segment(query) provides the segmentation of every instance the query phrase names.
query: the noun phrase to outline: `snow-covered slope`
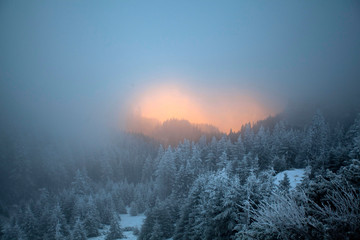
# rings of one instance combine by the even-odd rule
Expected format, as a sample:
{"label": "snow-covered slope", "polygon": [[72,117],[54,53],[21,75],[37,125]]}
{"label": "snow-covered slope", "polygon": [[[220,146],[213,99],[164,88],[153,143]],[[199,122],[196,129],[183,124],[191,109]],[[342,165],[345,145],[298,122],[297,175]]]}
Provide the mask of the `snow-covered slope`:
{"label": "snow-covered slope", "polygon": [[[140,214],[137,216],[132,216],[129,214],[120,214],[121,219],[120,224],[121,228],[123,229],[129,227],[136,227],[140,230],[142,225],[145,218],[145,216],[144,214]],[[105,240],[107,234],[109,230],[109,226],[105,226],[104,229],[100,230],[101,234],[101,236],[90,238],[88,239],[91,240]],[[133,234],[133,231],[124,231],[124,234],[127,240],[136,240],[137,238],[138,237]]]}
{"label": "snow-covered slope", "polygon": [[296,185],[302,182],[305,173],[305,169],[294,169],[292,170],[288,170],[278,173],[275,177],[275,184],[278,185],[280,181],[284,179],[284,175],[286,172],[290,180],[290,186],[292,189],[296,187]]}
{"label": "snow-covered slope", "polygon": [[145,220],[145,216],[144,214],[140,214],[136,216],[132,216],[129,214],[120,214],[121,220],[120,224],[122,228],[129,227],[136,227],[140,230],[141,227],[143,223],[144,218]]}

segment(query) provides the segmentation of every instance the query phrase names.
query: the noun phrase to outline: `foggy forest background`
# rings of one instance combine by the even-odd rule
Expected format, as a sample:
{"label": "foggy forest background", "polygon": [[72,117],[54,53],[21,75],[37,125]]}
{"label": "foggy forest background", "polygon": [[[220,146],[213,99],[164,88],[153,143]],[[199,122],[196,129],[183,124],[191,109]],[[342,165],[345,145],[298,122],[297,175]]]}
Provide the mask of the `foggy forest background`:
{"label": "foggy forest background", "polygon": [[[141,229],[133,229],[140,239],[248,239],[358,239],[360,228],[360,201],[359,196],[360,184],[360,114],[348,122],[330,124],[318,110],[310,121],[300,126],[291,125],[279,117],[266,119],[253,125],[247,124],[239,132],[210,136],[193,137],[200,131],[190,124],[182,124],[187,131],[196,134],[174,146],[143,135],[120,132],[105,144],[92,149],[80,145],[70,146],[66,143],[42,136],[13,133],[1,136],[1,193],[2,239],[82,239],[98,236],[102,225],[117,225],[117,214],[125,213],[128,205],[133,216],[145,212],[146,218]],[[275,173],[294,168],[305,168],[305,179],[293,190],[287,176],[277,185],[273,184]],[[175,119],[167,123],[179,130],[180,121]],[[113,227],[120,235],[123,230]]]}
{"label": "foggy forest background", "polygon": [[259,1],[217,0],[175,1],[154,0],[84,1],[0,0],[0,240],[113,240],[117,239],[140,240],[186,240],[299,239],[352,240],[360,238],[360,1]]}

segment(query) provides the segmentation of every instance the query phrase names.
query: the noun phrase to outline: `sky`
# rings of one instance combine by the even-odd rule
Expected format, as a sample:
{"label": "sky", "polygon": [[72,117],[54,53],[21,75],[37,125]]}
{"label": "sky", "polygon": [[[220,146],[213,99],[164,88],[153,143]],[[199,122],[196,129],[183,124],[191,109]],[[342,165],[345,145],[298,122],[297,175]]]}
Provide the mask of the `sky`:
{"label": "sky", "polygon": [[[2,125],[11,125],[17,128],[45,129],[61,133],[101,131],[110,126],[123,127],[127,114],[135,112],[145,117],[156,118],[162,121],[168,117],[189,118],[194,122],[218,125],[224,131],[229,128],[238,129],[243,122],[260,120],[266,115],[280,112],[292,105],[307,104],[326,104],[337,108],[359,103],[360,75],[360,5],[358,1],[128,1],[12,1],[2,0],[0,4],[0,102]],[[174,105],[157,107],[155,103],[165,102]]]}

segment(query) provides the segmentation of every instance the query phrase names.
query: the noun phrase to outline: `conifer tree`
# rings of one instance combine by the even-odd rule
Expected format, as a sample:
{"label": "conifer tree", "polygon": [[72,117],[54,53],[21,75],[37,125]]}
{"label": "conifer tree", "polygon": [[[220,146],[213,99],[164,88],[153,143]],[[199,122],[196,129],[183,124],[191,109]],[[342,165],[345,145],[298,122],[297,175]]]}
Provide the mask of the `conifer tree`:
{"label": "conifer tree", "polygon": [[38,230],[38,224],[39,224],[32,211],[29,205],[27,205],[21,217],[21,222],[20,226],[21,228],[29,239],[40,239],[39,233]]}
{"label": "conifer tree", "polygon": [[93,196],[90,196],[86,204],[85,211],[86,211],[83,224],[87,234],[87,237],[95,237],[99,235],[99,230],[98,230],[100,226],[100,217],[96,206],[92,197]]}
{"label": "conifer tree", "polygon": [[162,231],[162,227],[161,226],[158,222],[159,221],[155,221],[155,222],[151,235],[150,240],[161,240],[165,239],[164,234]]}
{"label": "conifer tree", "polygon": [[164,154],[161,159],[156,172],[156,189],[159,194],[160,199],[164,199],[171,194],[174,185],[176,173],[176,169],[174,159],[174,155],[172,150],[170,146]]}
{"label": "conifer tree", "polygon": [[119,224],[120,219],[114,214],[111,220],[109,233],[108,234],[106,237],[106,240],[114,240],[119,238],[123,238],[124,236],[122,231],[120,227],[120,222]]}
{"label": "conifer tree", "polygon": [[70,235],[70,231],[66,221],[63,213],[62,212],[60,205],[57,203],[53,210],[52,209],[51,215],[49,219],[48,226],[46,233],[48,237],[46,238],[50,239],[54,239],[61,234],[64,238],[68,237]]}
{"label": "conifer tree", "polygon": [[78,218],[75,223],[74,230],[73,228],[72,240],[87,240],[86,231],[81,220]]}
{"label": "conifer tree", "polygon": [[284,177],[279,183],[279,189],[284,192],[287,193],[289,193],[290,187],[290,180],[286,172],[284,173]]}
{"label": "conifer tree", "polygon": [[138,215],[138,211],[136,203],[133,201],[130,206],[130,215],[133,216],[137,216]]}
{"label": "conifer tree", "polygon": [[89,179],[86,174],[83,173],[78,169],[76,172],[74,179],[74,180],[72,183],[73,191],[74,189],[75,194],[82,195],[88,194],[90,191]]}
{"label": "conifer tree", "polygon": [[12,219],[10,223],[6,224],[3,229],[3,234],[2,239],[5,240],[15,240],[13,239],[22,240],[28,240],[27,236],[26,235],[23,231],[18,224],[15,219]]}

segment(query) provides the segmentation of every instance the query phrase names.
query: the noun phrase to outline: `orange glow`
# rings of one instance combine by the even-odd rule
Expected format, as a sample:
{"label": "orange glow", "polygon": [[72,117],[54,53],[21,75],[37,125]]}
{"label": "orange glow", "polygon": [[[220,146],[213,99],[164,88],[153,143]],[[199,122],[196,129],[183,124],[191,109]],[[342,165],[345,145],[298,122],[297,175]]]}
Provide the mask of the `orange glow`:
{"label": "orange glow", "polygon": [[197,104],[195,99],[183,92],[177,88],[173,87],[164,87],[148,91],[139,101],[138,105],[142,116],[147,118],[156,119],[162,122],[173,118],[180,119],[184,119],[188,120],[193,123],[203,123],[207,122],[207,120],[201,111],[201,107]]}
{"label": "orange glow", "polygon": [[216,91],[198,92],[175,86],[164,85],[154,88],[148,89],[140,95],[134,100],[132,109],[136,114],[148,119],[155,119],[161,122],[174,118],[179,119],[186,119],[192,123],[205,124],[209,124],[219,128],[222,132],[227,132],[231,129],[238,132],[243,124],[250,122],[255,122],[262,119],[279,112],[280,108],[270,108],[261,103],[255,94],[246,93],[234,90],[228,91],[220,90]]}

